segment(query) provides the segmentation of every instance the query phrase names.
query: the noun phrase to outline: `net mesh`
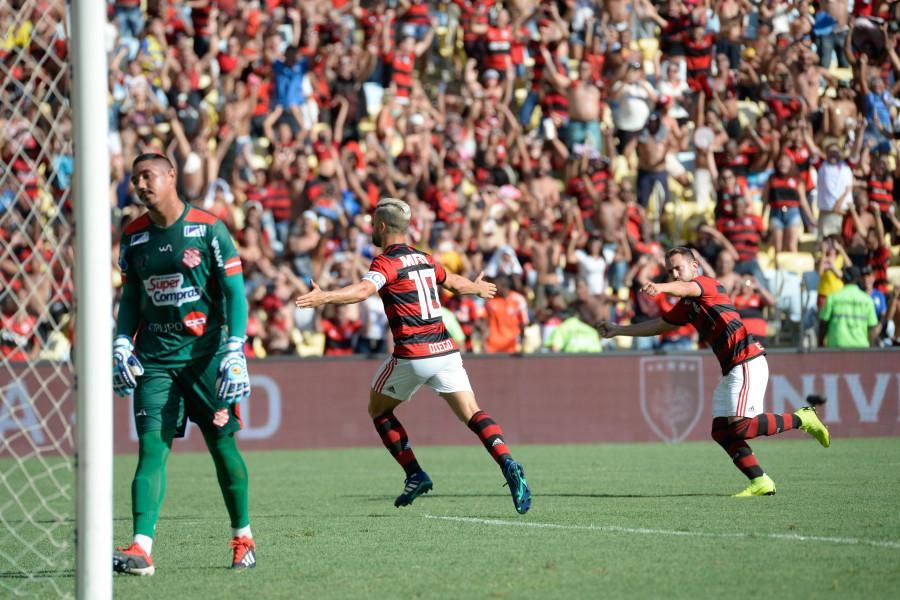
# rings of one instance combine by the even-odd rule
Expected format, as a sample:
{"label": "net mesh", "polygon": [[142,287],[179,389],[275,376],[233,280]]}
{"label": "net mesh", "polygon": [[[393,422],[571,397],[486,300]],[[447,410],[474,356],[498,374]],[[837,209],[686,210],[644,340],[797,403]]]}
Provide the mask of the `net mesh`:
{"label": "net mesh", "polygon": [[70,187],[73,165],[71,142],[71,115],[68,102],[69,67],[65,0],[0,0],[0,187],[0,305],[2,309],[0,385],[0,531],[0,596],[74,596],[75,532],[74,398],[71,353],[73,254]]}

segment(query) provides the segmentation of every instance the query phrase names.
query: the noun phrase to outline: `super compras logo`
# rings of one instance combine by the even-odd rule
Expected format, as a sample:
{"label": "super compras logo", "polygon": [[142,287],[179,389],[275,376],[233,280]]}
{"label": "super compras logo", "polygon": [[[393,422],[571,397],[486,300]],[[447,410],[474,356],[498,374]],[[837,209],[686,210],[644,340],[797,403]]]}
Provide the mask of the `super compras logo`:
{"label": "super compras logo", "polygon": [[194,286],[182,287],[184,280],[183,275],[179,273],[159,276],[154,276],[144,281],[145,289],[155,306],[180,306],[186,303],[198,300],[201,296],[200,291]]}

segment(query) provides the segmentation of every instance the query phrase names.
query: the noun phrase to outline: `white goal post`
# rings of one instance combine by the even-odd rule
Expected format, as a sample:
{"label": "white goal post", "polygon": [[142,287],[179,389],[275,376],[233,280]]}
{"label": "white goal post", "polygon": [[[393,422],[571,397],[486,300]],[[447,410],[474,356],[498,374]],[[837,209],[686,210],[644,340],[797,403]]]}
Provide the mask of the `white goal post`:
{"label": "white goal post", "polygon": [[113,428],[111,376],[112,315],[110,169],[107,142],[108,97],[106,0],[0,0],[0,149],[0,431],[0,597],[73,597],[105,600],[112,597],[113,510],[112,505]]}
{"label": "white goal post", "polygon": [[110,356],[112,343],[111,318],[112,301],[111,272],[111,215],[109,197],[108,109],[107,58],[105,49],[106,5],[105,0],[72,0],[71,20],[72,100],[75,168],[74,191],[76,258],[76,321],[78,325],[75,348],[76,380],[76,463],[77,483],[76,548],[76,586],[78,599],[105,600],[112,598],[113,489],[113,415]]}

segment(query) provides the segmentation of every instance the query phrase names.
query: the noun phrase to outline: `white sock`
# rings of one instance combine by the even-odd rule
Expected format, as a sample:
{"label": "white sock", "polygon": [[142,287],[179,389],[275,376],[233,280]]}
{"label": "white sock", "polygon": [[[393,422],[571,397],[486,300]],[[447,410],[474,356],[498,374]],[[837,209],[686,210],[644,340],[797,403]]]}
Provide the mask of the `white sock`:
{"label": "white sock", "polygon": [[232,528],[233,538],[246,537],[252,539],[252,534],[251,529],[249,525],[236,529]]}
{"label": "white sock", "polygon": [[138,544],[144,551],[147,555],[151,555],[152,549],[153,539],[147,536],[140,534],[135,534],[133,540],[133,542]]}

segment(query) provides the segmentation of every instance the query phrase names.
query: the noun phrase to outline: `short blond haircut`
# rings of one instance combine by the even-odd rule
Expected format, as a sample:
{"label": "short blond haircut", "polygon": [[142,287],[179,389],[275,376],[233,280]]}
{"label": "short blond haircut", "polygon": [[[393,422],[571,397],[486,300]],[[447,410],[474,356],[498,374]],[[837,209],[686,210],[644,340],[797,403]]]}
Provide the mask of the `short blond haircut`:
{"label": "short blond haircut", "polygon": [[396,233],[405,233],[408,229],[411,217],[411,210],[408,204],[401,200],[393,198],[384,198],[380,200],[376,206],[374,215],[376,219],[386,224],[389,231]]}

